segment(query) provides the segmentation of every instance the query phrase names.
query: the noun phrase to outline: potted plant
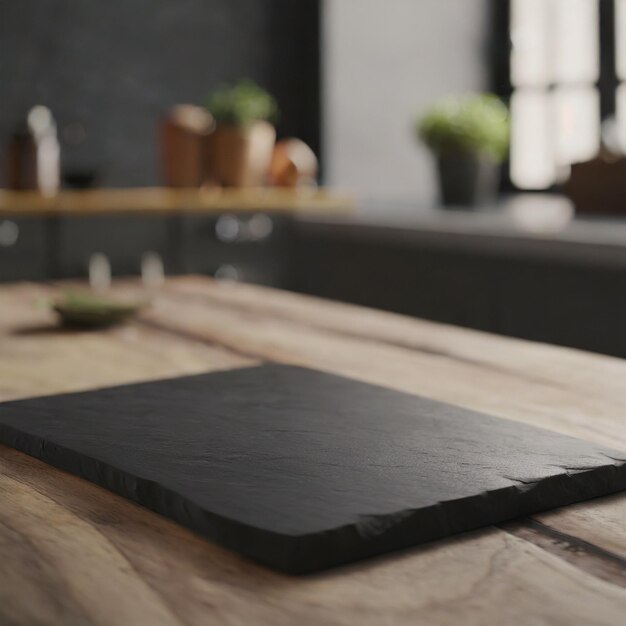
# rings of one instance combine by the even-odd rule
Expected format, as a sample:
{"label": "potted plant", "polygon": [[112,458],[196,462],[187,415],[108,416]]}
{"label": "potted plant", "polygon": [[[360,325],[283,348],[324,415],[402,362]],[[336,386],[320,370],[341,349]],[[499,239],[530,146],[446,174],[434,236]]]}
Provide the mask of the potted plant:
{"label": "potted plant", "polygon": [[209,139],[208,172],[208,180],[222,186],[245,187],[259,186],[263,184],[272,156],[276,138],[276,133],[273,124],[279,114],[276,100],[267,92],[251,81],[244,80],[235,85],[221,88],[212,95],[207,104],[207,108],[216,121],[216,127]]}
{"label": "potted plant", "polygon": [[430,108],[418,121],[416,130],[419,138],[433,151],[437,158],[441,196],[444,205],[473,206],[493,200],[499,185],[501,164],[507,156],[510,130],[509,112],[505,104],[493,94],[479,94],[440,101]]}

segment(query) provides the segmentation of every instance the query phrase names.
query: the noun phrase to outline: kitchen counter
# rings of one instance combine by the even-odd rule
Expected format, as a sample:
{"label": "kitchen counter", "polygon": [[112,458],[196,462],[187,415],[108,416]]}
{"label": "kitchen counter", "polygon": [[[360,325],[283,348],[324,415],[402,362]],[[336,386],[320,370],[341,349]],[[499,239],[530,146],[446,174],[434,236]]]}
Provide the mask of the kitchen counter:
{"label": "kitchen counter", "polygon": [[85,277],[94,254],[103,254],[109,259],[113,275],[138,275],[145,257],[159,257],[167,274],[201,273],[292,289],[297,291],[492,332],[626,357],[626,220],[574,216],[571,205],[561,197],[543,194],[515,195],[495,207],[477,211],[458,211],[421,207],[405,202],[353,203],[349,197],[326,190],[303,192],[272,190],[187,191],[138,189],[73,192],[50,201],[48,208],[36,204],[45,200],[28,194],[17,196],[25,213],[0,216],[0,282]]}
{"label": "kitchen counter", "polygon": [[285,255],[285,234],[294,216],[314,213],[318,215],[347,214],[356,206],[350,195],[327,189],[204,189],[131,188],[125,189],[97,189],[86,191],[62,191],[51,198],[32,192],[0,191],[0,282],[86,277],[90,260],[96,254],[104,254],[109,260],[113,274],[121,275],[138,275],[144,255],[158,256],[168,274],[195,272],[218,274],[222,271],[248,281],[274,284],[280,281],[288,265]]}
{"label": "kitchen counter", "polygon": [[404,201],[368,201],[359,203],[357,209],[349,213],[304,215],[299,218],[302,230],[357,239],[393,242],[489,253],[497,255],[568,261],[580,261],[586,264],[626,268],[626,217],[592,217],[575,215],[572,207],[566,198],[545,194],[527,194],[506,198],[496,206],[475,210],[458,210],[418,205]]}
{"label": "kitchen counter", "polygon": [[491,208],[475,211],[444,210],[400,202],[364,203],[350,215],[315,215],[298,217],[294,235],[298,244],[294,249],[294,288],[305,293],[492,332],[626,357],[626,219],[576,216],[567,200],[556,195],[517,195]]}
{"label": "kitchen counter", "polygon": [[[197,625],[210,623],[249,624],[477,624],[622,624],[626,602],[626,495],[618,495],[526,518],[314,576],[295,578],[275,573],[202,539],[170,521],[94,485],[0,445],[0,623]],[[103,331],[68,333],[55,328],[52,314],[36,304],[54,292],[54,286],[26,283],[0,287],[0,400],[7,400],[251,365],[266,361],[298,364],[512,419],[626,450],[626,361],[512,339],[249,285],[220,284],[198,276],[168,280],[149,309],[131,324]],[[134,290],[132,282],[118,288]]]}

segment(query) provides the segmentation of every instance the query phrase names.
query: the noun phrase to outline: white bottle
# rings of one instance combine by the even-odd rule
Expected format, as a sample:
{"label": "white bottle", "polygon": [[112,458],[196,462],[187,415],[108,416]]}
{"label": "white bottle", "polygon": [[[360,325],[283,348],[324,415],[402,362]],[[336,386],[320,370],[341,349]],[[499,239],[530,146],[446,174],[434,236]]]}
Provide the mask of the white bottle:
{"label": "white bottle", "polygon": [[28,126],[36,146],[36,184],[38,189],[43,195],[52,196],[58,192],[60,185],[60,147],[57,135],[57,128],[51,113],[47,107],[39,105],[30,110],[27,119]]}

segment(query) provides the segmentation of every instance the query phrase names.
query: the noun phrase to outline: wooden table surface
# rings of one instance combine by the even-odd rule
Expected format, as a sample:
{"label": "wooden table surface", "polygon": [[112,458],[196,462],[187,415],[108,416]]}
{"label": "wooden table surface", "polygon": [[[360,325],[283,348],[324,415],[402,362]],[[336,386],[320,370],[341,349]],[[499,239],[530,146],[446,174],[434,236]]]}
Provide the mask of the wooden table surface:
{"label": "wooden table surface", "polygon": [[[91,484],[0,445],[0,624],[126,625],[265,624],[367,624],[490,625],[523,624],[594,625],[626,623],[626,495],[613,496],[489,528],[315,576],[294,578],[269,571],[202,539],[174,523]],[[518,420],[626,450],[626,361],[524,342],[252,286],[213,283],[204,278],[188,277],[168,281],[149,310],[131,324],[101,332],[65,332],[54,330],[50,313],[35,304],[54,291],[50,286],[19,284],[0,288],[0,399],[5,400],[243,366],[270,360],[300,364]]]}

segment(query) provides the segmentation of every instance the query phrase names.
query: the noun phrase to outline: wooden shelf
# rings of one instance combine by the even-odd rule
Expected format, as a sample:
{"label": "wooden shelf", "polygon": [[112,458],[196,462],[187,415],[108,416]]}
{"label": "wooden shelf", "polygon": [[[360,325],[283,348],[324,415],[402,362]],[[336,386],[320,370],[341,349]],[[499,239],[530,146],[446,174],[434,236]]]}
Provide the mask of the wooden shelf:
{"label": "wooden shelf", "polygon": [[357,204],[351,195],[326,189],[280,189],[272,188],[238,189],[172,189],[171,188],[145,188],[102,189],[79,191],[62,191],[50,198],[37,192],[0,190],[0,214],[56,214],[60,215],[75,214],[148,213],[246,211],[286,212],[290,213],[313,212],[333,213],[351,211]]}

